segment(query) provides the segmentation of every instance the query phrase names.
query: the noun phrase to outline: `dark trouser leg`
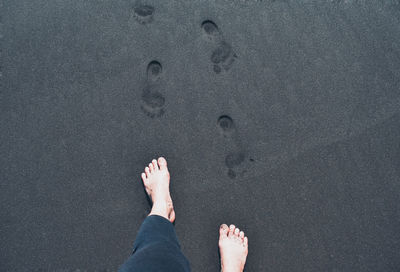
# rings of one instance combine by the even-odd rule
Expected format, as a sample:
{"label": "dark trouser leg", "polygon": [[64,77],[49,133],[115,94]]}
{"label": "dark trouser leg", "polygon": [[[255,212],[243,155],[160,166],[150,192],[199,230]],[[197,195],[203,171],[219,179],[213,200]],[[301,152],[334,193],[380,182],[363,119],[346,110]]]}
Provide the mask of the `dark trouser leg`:
{"label": "dark trouser leg", "polygon": [[133,252],[129,259],[121,266],[120,271],[180,271],[185,272],[190,270],[189,262],[180,250],[180,247],[173,224],[165,218],[157,215],[151,215],[145,219],[141,226],[133,246]]}

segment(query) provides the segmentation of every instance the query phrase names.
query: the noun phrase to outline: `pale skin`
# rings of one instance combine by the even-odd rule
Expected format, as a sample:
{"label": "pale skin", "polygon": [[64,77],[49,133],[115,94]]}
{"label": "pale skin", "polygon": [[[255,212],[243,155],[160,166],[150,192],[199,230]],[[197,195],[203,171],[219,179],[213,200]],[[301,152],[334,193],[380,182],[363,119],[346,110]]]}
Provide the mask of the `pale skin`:
{"label": "pale skin", "polygon": [[[175,213],[172,200],[169,189],[170,180],[170,176],[165,158],[161,157],[157,160],[153,159],[152,161],[141,175],[145,189],[152,202],[152,208],[149,215],[158,215],[167,219],[171,222],[174,222],[175,218]],[[219,231],[219,247],[221,258],[221,272],[241,272],[244,268],[248,251],[248,240],[243,231],[233,225],[233,224],[228,227],[226,224],[221,224]]]}

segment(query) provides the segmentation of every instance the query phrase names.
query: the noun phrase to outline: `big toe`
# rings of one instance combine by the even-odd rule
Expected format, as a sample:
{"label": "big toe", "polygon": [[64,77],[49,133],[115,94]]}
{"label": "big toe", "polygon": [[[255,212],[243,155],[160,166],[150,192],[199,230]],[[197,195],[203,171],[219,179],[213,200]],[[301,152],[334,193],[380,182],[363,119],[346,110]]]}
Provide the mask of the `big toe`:
{"label": "big toe", "polygon": [[226,224],[222,224],[220,227],[220,238],[224,238],[227,237],[229,229],[229,228]]}
{"label": "big toe", "polygon": [[167,170],[167,162],[165,158],[164,157],[160,157],[159,159],[158,157],[158,164],[160,168],[160,170]]}

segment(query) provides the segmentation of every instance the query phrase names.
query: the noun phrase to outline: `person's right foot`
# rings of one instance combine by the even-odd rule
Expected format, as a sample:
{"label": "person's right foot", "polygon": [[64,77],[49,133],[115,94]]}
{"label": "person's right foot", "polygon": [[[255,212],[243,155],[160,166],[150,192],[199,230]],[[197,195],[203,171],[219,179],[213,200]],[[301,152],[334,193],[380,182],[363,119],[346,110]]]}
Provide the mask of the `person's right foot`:
{"label": "person's right foot", "polygon": [[221,258],[221,272],[242,272],[244,268],[248,251],[248,238],[244,236],[244,232],[232,225],[228,228],[227,224],[222,224],[220,228],[219,246]]}

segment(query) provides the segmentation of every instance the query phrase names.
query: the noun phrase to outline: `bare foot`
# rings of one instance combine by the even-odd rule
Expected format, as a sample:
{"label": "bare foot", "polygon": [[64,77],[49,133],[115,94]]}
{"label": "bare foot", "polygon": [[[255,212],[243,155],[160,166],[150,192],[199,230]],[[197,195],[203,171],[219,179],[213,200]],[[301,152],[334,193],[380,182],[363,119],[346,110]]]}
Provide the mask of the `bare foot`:
{"label": "bare foot", "polygon": [[145,173],[142,173],[141,175],[145,189],[151,200],[153,204],[152,209],[149,215],[159,215],[164,217],[172,223],[175,219],[175,214],[172,201],[170,194],[169,188],[170,180],[170,175],[168,171],[167,164],[165,158],[161,157],[157,160],[153,159],[149,166],[145,168]]}
{"label": "bare foot", "polygon": [[228,228],[227,224],[222,224],[220,228],[219,246],[221,258],[221,272],[242,272],[244,268],[248,251],[248,238],[244,236],[244,232],[232,225]]}

